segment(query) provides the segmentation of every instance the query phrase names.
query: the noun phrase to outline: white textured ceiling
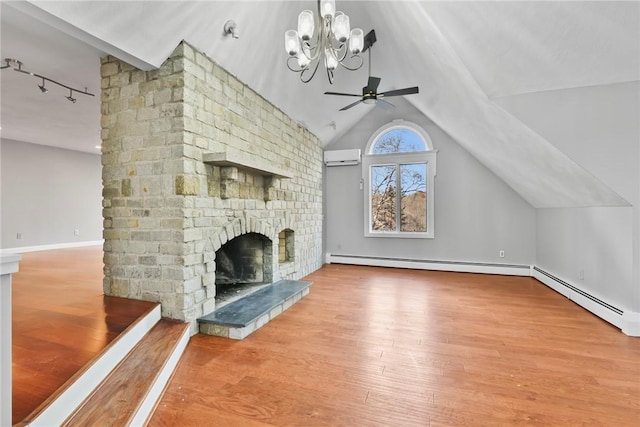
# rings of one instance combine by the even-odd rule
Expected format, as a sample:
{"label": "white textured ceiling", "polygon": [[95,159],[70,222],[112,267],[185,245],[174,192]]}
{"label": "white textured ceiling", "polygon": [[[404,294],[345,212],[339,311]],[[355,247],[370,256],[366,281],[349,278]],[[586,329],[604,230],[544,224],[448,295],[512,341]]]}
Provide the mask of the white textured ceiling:
{"label": "white textured ceiling", "polygon": [[[375,30],[379,40],[373,48],[373,74],[382,77],[381,91],[419,85],[421,94],[405,97],[414,105],[536,207],[625,205],[625,201],[538,135],[492,102],[493,98],[533,92],[609,84],[640,79],[640,2],[503,2],[337,1],[338,8],[350,15],[352,25]],[[112,54],[146,70],[160,65],[182,39],[194,45],[296,120],[304,124],[328,145],[342,135],[370,110],[370,106],[360,105],[346,112],[338,112],[348,98],[323,96],[325,90],[356,92],[367,82],[367,66],[356,72],[338,72],[332,87],[321,74],[305,86],[286,68],[283,41],[283,30],[294,27],[299,10],[315,8],[315,1],[151,2],[2,2],[2,57],[15,56],[35,71],[99,92],[96,60],[103,52]],[[6,89],[9,70],[2,71],[2,137],[66,147],[73,135],[89,134],[78,137],[78,149],[89,152],[87,140],[99,133],[99,99],[79,99],[76,104],[59,101],[56,105],[43,104],[34,82],[11,81],[12,89]],[[237,21],[241,37],[235,40],[221,34],[225,20]],[[58,113],[75,106],[78,114],[64,125]],[[85,128],[74,133],[72,123]],[[37,119],[31,127],[25,117]],[[15,15],[25,19],[15,24]]]}

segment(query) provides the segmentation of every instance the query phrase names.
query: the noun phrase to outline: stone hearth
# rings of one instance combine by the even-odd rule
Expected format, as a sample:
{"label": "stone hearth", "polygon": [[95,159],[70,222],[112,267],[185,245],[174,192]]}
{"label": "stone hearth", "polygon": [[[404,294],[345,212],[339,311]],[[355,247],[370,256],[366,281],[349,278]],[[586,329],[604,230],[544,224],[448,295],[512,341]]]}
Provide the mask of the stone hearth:
{"label": "stone hearth", "polygon": [[282,313],[309,293],[310,282],[291,280],[281,280],[224,306],[208,315],[198,319],[201,333],[235,339],[243,339]]}

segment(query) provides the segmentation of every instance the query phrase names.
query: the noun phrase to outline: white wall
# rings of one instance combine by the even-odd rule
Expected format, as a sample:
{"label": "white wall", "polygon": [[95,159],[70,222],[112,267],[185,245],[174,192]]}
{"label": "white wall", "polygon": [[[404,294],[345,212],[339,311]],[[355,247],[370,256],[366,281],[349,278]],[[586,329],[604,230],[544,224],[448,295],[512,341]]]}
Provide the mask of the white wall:
{"label": "white wall", "polygon": [[[1,191],[0,214],[1,237],[0,244],[2,249],[74,243],[102,240],[102,222],[101,203],[102,197],[101,164],[100,156],[91,154],[16,141],[1,139],[0,144],[0,169]],[[23,238],[17,239],[17,233],[21,233]],[[79,230],[79,235],[74,234],[75,229]]]}
{"label": "white wall", "polygon": [[[402,98],[394,98],[395,109],[388,111],[377,108],[371,111],[363,120],[327,149],[365,148],[368,139],[382,125],[399,118],[416,123],[428,132],[438,153],[435,183],[435,239],[407,239],[364,237],[364,196],[360,186],[363,165],[326,168],[325,216],[326,230],[326,252],[341,255],[353,255],[447,261],[519,264],[535,264],[535,209],[429,120]],[[505,250],[505,258],[499,258],[499,250]],[[365,105],[360,105],[354,108],[372,108]]]}
{"label": "white wall", "polygon": [[[638,276],[640,257],[640,82],[632,82],[605,86],[579,88],[522,95],[495,100],[505,109],[541,135],[628,201],[631,207],[587,207],[579,209],[542,209],[537,212],[537,264],[542,268],[619,308],[636,312],[640,311],[640,280]],[[580,270],[584,270],[584,279],[580,279]]]}

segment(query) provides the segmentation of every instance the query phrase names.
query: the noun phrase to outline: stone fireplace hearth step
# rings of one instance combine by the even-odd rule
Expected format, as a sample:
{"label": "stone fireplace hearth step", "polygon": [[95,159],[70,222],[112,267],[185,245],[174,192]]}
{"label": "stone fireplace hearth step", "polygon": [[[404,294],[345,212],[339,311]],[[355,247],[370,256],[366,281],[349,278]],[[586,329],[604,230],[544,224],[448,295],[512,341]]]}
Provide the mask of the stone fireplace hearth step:
{"label": "stone fireplace hearth step", "polygon": [[242,339],[258,329],[283,312],[309,293],[309,288],[313,282],[291,280],[281,280],[267,287],[261,289],[198,319],[200,333],[234,339]]}

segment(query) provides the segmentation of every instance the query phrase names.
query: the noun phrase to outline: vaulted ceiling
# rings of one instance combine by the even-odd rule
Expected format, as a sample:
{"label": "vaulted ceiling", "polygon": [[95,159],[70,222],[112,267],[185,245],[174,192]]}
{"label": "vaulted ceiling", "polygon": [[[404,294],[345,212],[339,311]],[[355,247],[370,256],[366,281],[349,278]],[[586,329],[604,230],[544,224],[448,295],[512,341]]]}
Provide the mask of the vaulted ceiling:
{"label": "vaulted ceiling", "polygon": [[[620,206],[628,203],[572,159],[494,102],[498,98],[512,97],[530,93],[638,81],[640,77],[640,2],[567,2],[337,1],[338,8],[351,16],[352,26],[376,30],[378,41],[372,49],[372,74],[382,77],[381,91],[419,85],[420,93],[405,98],[535,207],[584,206]],[[338,71],[333,87],[322,74],[305,85],[286,67],[282,33],[295,25],[298,13],[304,9],[315,9],[315,1],[114,2],[65,2],[61,1],[1,2],[2,58],[19,58],[27,69],[97,94],[96,98],[79,95],[75,105],[64,100],[65,91],[54,97],[54,88],[44,97],[37,89],[38,82],[8,70],[2,70],[2,137],[92,152],[99,143],[99,57],[109,53],[145,70],[160,66],[182,39],[195,46],[318,136],[327,147],[341,137],[373,108],[363,105],[338,113],[347,98],[323,96],[325,90],[356,92],[367,82],[368,63],[358,72]],[[238,23],[239,40],[223,35],[223,24],[231,18]]]}

